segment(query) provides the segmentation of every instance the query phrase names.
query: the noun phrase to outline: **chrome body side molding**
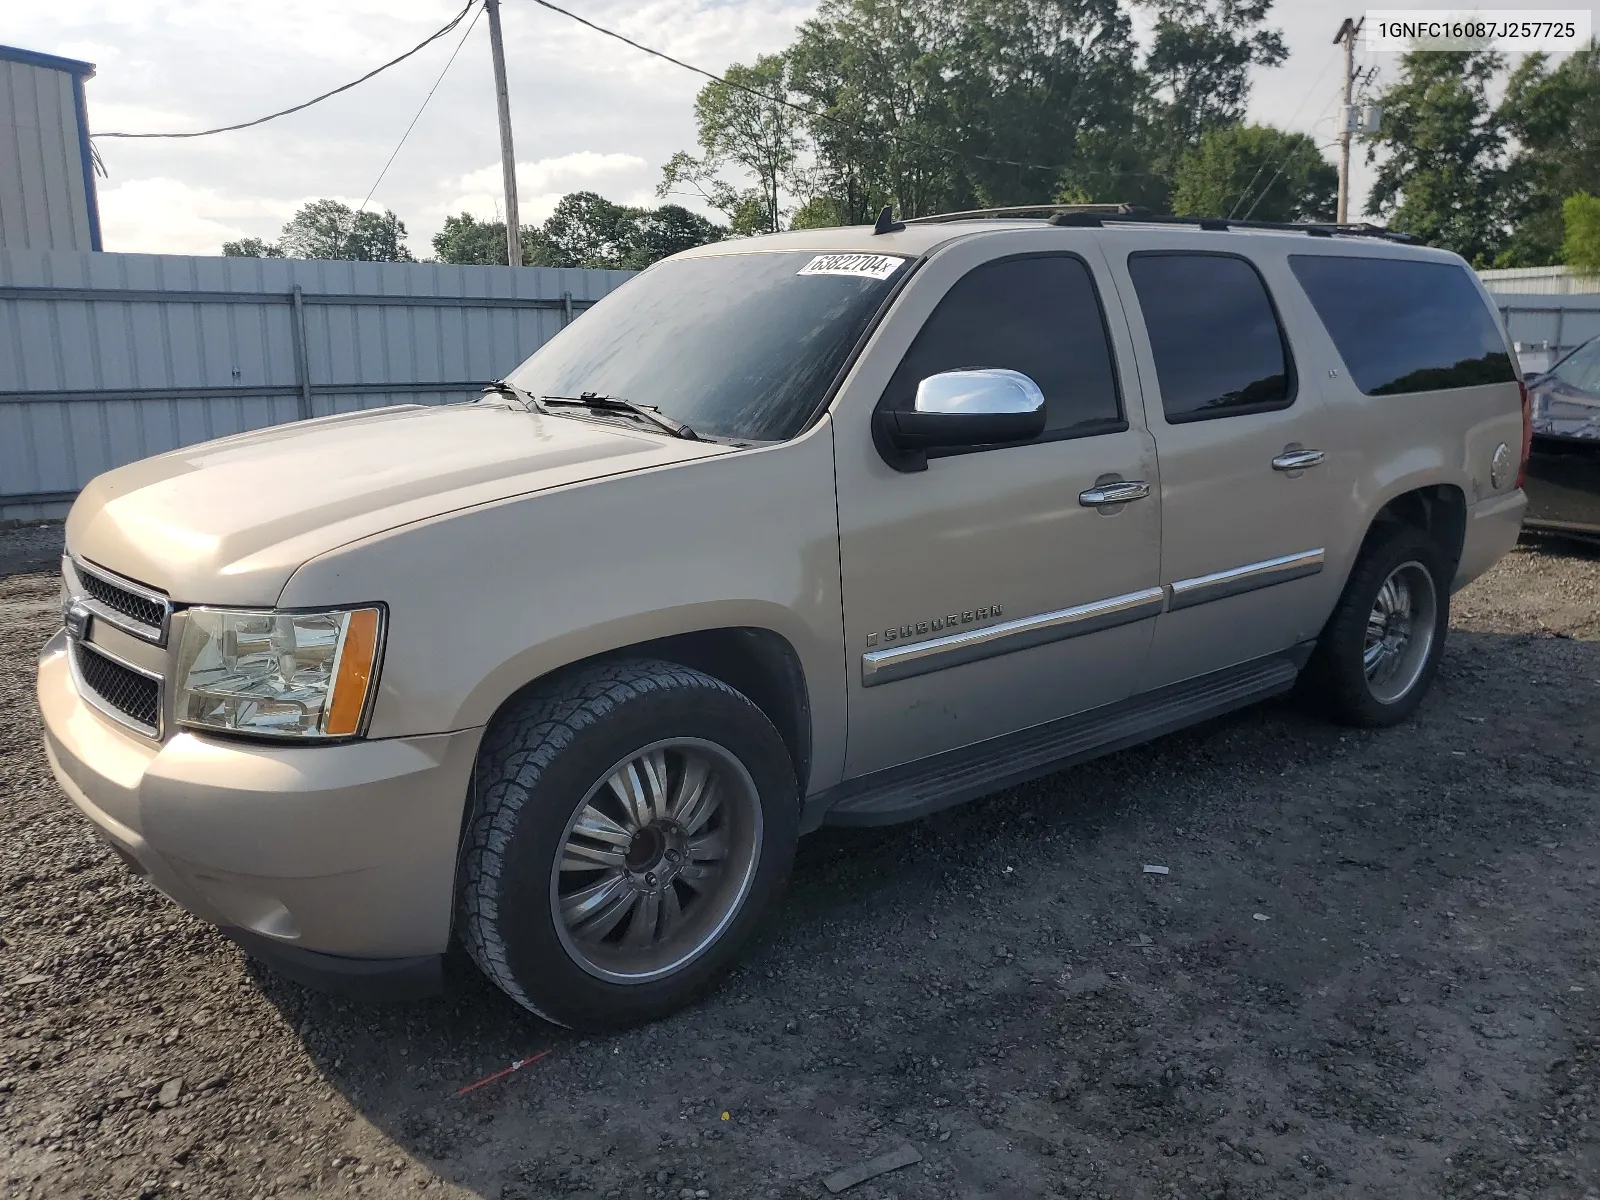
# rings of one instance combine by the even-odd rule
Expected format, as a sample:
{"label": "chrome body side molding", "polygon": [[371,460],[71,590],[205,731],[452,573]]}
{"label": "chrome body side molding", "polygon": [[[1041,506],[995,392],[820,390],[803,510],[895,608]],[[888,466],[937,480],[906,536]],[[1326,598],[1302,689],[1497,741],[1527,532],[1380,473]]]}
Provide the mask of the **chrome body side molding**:
{"label": "chrome body side molding", "polygon": [[1324,564],[1324,549],[1318,548],[1175,582],[1165,588],[1150,588],[1085,604],[921,641],[868,651],[862,655],[862,685],[871,687],[1095,632],[1153,617],[1164,611],[1176,611],[1320,573]]}
{"label": "chrome body side molding", "polygon": [[862,686],[873,686],[1079,636],[1154,617],[1163,609],[1164,594],[1161,588],[1149,588],[1115,597],[918,642],[869,651],[862,656]]}
{"label": "chrome body side molding", "polygon": [[1324,549],[1316,548],[1201,576],[1176,581],[1169,586],[1168,611],[1176,611],[1320,573],[1324,564]]}

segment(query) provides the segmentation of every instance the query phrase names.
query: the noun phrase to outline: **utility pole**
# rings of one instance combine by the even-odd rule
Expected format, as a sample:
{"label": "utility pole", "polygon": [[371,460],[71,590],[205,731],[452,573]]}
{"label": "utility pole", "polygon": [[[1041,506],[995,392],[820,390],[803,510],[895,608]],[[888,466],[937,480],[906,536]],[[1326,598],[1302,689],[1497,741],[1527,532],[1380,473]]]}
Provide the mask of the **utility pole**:
{"label": "utility pole", "polygon": [[1364,16],[1359,22],[1346,17],[1333,41],[1335,45],[1343,44],[1344,64],[1340,117],[1341,131],[1339,136],[1340,148],[1336,224],[1348,223],[1350,179],[1350,154],[1355,122],[1352,106],[1355,76],[1354,53],[1355,41],[1364,23]]}
{"label": "utility pole", "polygon": [[485,8],[488,18],[497,101],[505,206],[507,252],[509,265],[518,267],[522,265],[515,162],[499,6],[499,0],[485,0]]}

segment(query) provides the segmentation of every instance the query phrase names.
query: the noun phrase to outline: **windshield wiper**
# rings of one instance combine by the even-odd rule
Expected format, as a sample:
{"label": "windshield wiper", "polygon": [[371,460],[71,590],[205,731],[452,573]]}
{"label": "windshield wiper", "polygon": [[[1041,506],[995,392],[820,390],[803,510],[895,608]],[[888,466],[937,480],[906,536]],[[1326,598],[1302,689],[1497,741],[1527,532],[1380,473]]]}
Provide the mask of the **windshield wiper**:
{"label": "windshield wiper", "polygon": [[537,396],[504,380],[497,380],[485,385],[484,394],[497,393],[519,401],[526,411],[548,412]]}
{"label": "windshield wiper", "polygon": [[542,395],[536,399],[542,404],[567,405],[581,407],[597,411],[608,411],[628,413],[643,419],[671,435],[688,440],[703,440],[690,427],[662,414],[655,406],[639,404],[623,398],[591,392],[584,392],[577,396]]}

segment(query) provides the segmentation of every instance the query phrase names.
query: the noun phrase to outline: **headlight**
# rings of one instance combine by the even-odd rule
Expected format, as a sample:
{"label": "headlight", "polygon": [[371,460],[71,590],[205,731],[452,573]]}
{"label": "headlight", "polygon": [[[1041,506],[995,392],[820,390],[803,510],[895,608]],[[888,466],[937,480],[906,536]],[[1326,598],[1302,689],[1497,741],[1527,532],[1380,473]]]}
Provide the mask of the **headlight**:
{"label": "headlight", "polygon": [[315,612],[243,611],[198,607],[187,610],[179,657],[176,721],[187,726],[275,736],[316,738],[350,736],[360,732],[377,663],[383,614],[376,608]]}

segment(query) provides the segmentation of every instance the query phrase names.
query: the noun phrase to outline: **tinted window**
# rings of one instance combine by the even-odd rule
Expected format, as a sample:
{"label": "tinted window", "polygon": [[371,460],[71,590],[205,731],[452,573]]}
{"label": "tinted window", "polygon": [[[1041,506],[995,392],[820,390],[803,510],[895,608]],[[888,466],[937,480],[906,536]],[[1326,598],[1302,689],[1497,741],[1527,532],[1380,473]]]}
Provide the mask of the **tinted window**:
{"label": "tinted window", "polygon": [[1554,367],[1551,374],[1574,389],[1600,395],[1600,337],[1574,351]]}
{"label": "tinted window", "polygon": [[1327,329],[1355,385],[1367,395],[1401,394],[1515,380],[1515,372],[1500,332],[1466,269],[1455,264],[1385,258],[1291,255],[1290,265]]}
{"label": "tinted window", "polygon": [[1165,415],[1170,423],[1238,415],[1285,407],[1293,401],[1285,338],[1262,280],[1253,267],[1242,259],[1217,255],[1159,253],[1131,255],[1128,264],[1151,343]]}
{"label": "tinted window", "polygon": [[1010,369],[1029,375],[1044,393],[1047,409],[1046,435],[1072,436],[1123,429],[1123,423],[1104,318],[1091,274],[1080,260],[1062,255],[1001,260],[977,267],[957,281],[929,317],[892,379],[885,397],[891,408],[910,409],[920,380],[947,370],[985,367]]}
{"label": "tinted window", "polygon": [[798,434],[816,409],[896,280],[908,269],[904,258],[882,255],[748,252],[666,261],[632,279],[564,329],[509,376],[510,382],[537,395],[577,395],[587,390],[650,405],[703,434],[742,440],[782,440]]}

